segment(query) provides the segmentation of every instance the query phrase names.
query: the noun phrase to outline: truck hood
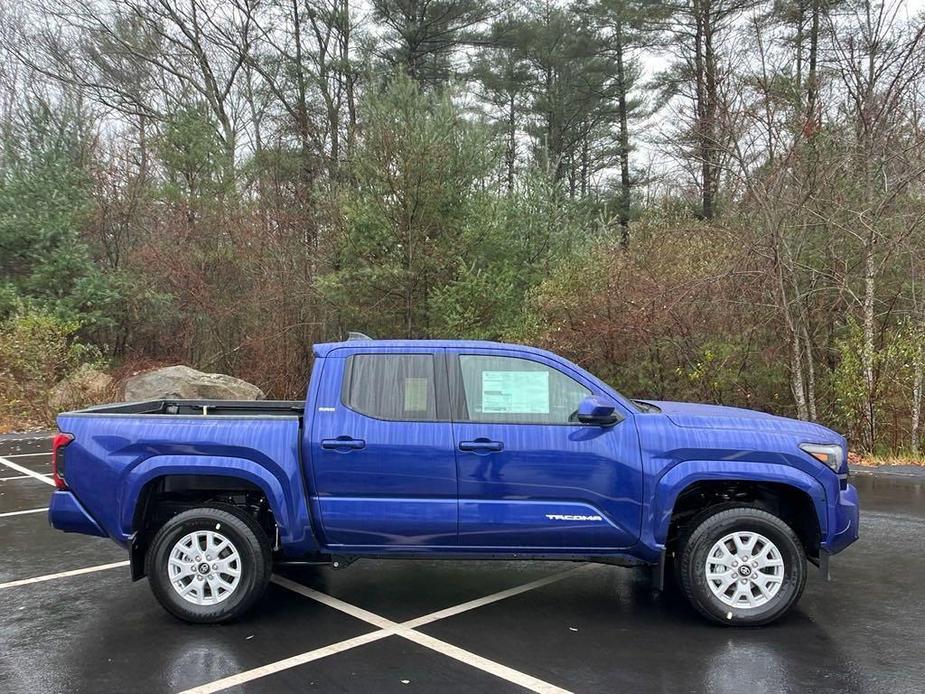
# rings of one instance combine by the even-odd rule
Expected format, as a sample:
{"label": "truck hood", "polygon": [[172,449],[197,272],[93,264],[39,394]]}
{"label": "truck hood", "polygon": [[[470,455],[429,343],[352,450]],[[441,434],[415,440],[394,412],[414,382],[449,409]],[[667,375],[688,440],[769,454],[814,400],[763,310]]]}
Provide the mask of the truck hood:
{"label": "truck hood", "polygon": [[762,412],[741,408],[695,403],[644,400],[644,402],[654,405],[675,425],[683,428],[736,430],[766,432],[797,436],[807,442],[820,443],[843,443],[844,439],[839,434],[819,424],[778,416]]}

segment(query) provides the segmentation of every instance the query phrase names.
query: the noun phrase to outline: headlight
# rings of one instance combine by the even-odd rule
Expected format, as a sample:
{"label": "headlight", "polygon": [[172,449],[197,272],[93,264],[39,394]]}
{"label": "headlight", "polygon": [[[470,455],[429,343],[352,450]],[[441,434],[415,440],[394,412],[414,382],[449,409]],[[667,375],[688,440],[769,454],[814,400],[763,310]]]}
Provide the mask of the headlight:
{"label": "headlight", "polygon": [[843,448],[837,444],[832,444],[826,445],[805,443],[799,446],[802,450],[811,456],[829,467],[836,472],[841,469],[844,459],[844,455]]}

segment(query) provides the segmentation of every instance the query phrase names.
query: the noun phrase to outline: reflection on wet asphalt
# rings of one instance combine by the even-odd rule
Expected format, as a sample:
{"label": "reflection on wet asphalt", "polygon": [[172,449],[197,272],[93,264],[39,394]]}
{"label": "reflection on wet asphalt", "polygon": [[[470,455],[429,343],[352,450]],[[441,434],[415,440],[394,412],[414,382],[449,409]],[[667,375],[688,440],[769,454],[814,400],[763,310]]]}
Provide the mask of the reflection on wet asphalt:
{"label": "reflection on wet asphalt", "polygon": [[581,692],[626,691],[699,692],[925,692],[925,664],[922,654],[925,643],[925,602],[916,580],[925,575],[925,557],[922,552],[925,519],[920,482],[857,477],[864,510],[868,495],[875,510],[862,514],[862,539],[832,561],[832,583],[826,583],[813,571],[797,609],[780,622],[765,628],[729,629],[705,625],[676,594],[653,596],[641,575],[605,568],[424,628],[426,632],[465,648],[492,653],[494,658],[557,685]]}
{"label": "reflection on wet asphalt", "polygon": [[[421,627],[422,632],[574,692],[923,692],[925,685],[925,599],[919,583],[925,575],[925,476],[858,475],[851,480],[860,488],[862,510],[861,540],[832,561],[833,582],[825,584],[813,570],[798,608],[778,624],[759,629],[726,629],[705,624],[676,594],[654,595],[643,573],[599,565],[558,582]],[[254,613],[232,625],[199,627],[179,623],[160,609],[144,582],[131,583],[124,568],[0,590],[0,692],[178,691],[372,631],[370,625],[275,585]],[[571,564],[531,562],[360,561],[346,569],[284,569],[288,577],[393,620],[406,620],[572,568]],[[516,686],[395,636],[250,682],[241,690],[274,692],[313,689],[321,691],[514,691]],[[122,560],[125,553],[110,542],[51,531],[42,514],[0,518],[0,582]],[[52,488],[33,479],[0,482],[0,513],[45,504]],[[32,469],[46,471],[47,459],[21,458]],[[0,441],[0,455],[11,452]]]}

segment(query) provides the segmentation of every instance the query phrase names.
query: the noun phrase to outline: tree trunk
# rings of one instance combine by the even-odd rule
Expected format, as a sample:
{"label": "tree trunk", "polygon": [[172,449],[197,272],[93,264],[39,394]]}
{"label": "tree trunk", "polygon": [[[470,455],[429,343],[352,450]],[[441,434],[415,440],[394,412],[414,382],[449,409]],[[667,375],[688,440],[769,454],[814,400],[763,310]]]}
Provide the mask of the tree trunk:
{"label": "tree trunk", "polygon": [[925,347],[919,344],[917,354],[914,364],[914,372],[911,432],[911,446],[913,453],[919,453],[919,445],[922,409],[923,389],[925,385]]}
{"label": "tree trunk", "polygon": [[[774,233],[774,266],[778,300],[787,331],[790,350],[790,384],[792,393],[797,410],[798,418],[805,421],[809,419],[809,410],[806,397],[806,389],[803,373],[804,363],[801,342],[801,333],[797,325],[797,320],[792,310],[787,289],[788,281],[785,277],[785,264],[788,255],[784,246],[784,241],[780,236],[780,230],[775,228]],[[787,270],[789,275],[789,266]]]}
{"label": "tree trunk", "polygon": [[589,192],[589,173],[590,169],[589,160],[589,146],[588,137],[582,139],[580,154],[580,195],[581,199],[585,199]]}
{"label": "tree trunk", "polygon": [[797,88],[797,98],[799,102],[797,112],[801,111],[802,105],[803,63],[804,29],[805,19],[805,8],[802,0],[797,0],[798,10],[795,43],[795,80]]}
{"label": "tree trunk", "polygon": [[629,143],[627,101],[627,89],[624,62],[624,50],[622,30],[622,22],[618,19],[615,29],[615,47],[617,78],[619,121],[620,194],[619,222],[621,230],[621,246],[627,249],[629,238],[629,225],[631,198],[631,184],[629,168]]}
{"label": "tree trunk", "polygon": [[807,402],[809,419],[813,421],[817,421],[816,397],[816,385],[814,361],[814,357],[812,345],[806,325],[806,319],[804,315],[801,319],[801,331],[805,348],[804,355],[806,360],[807,376]]}
{"label": "tree trunk", "polygon": [[864,414],[865,419],[864,436],[864,443],[867,451],[872,451],[876,438],[875,403],[874,344],[875,322],[874,306],[876,283],[876,262],[874,250],[875,235],[872,229],[869,234],[864,261],[864,286],[863,309],[863,340],[861,360],[865,391]]}
{"label": "tree trunk", "polygon": [[513,192],[516,157],[516,110],[515,97],[510,93],[508,103],[508,139],[506,153],[506,181],[507,191],[509,194]]}
{"label": "tree trunk", "polygon": [[705,113],[706,117],[705,128],[706,160],[706,169],[709,173],[704,182],[705,193],[704,204],[704,218],[713,219],[715,212],[715,198],[719,182],[719,169],[717,139],[716,135],[719,98],[717,83],[717,58],[713,41],[714,37],[714,28],[712,24],[711,5],[707,2],[704,17],[704,58],[706,97]]}
{"label": "tree trunk", "polygon": [[807,99],[806,110],[806,125],[804,129],[813,135],[817,128],[817,103],[818,85],[817,68],[818,54],[820,13],[819,0],[813,0],[810,36],[809,63],[806,90]]}
{"label": "tree trunk", "polygon": [[[809,414],[805,391],[805,385],[803,375],[803,364],[801,344],[799,333],[791,329],[790,334],[791,360],[791,389],[797,409],[798,419],[806,421],[809,419]],[[792,329],[792,324],[787,326]]]}
{"label": "tree trunk", "polygon": [[714,99],[716,95],[715,57],[713,51],[709,0],[696,0],[693,5],[695,24],[695,53],[694,58],[697,124],[697,136],[700,159],[702,218],[711,220],[714,215],[714,200],[715,180],[713,136],[715,109]]}

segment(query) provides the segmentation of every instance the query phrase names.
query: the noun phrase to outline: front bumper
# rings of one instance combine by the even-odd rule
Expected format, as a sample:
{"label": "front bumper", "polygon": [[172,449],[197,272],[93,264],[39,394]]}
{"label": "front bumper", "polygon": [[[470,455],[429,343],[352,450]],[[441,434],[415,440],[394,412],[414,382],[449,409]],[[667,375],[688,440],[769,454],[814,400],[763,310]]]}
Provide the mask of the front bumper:
{"label": "front bumper", "polygon": [[821,549],[829,554],[836,554],[857,540],[859,536],[859,509],[857,489],[849,483],[844,490],[840,490],[834,506],[834,512],[830,518],[829,532],[821,545]]}
{"label": "front bumper", "polygon": [[59,490],[53,493],[48,513],[49,522],[54,528],[66,532],[71,532],[103,537],[108,537],[107,534],[82,506],[72,492]]}

